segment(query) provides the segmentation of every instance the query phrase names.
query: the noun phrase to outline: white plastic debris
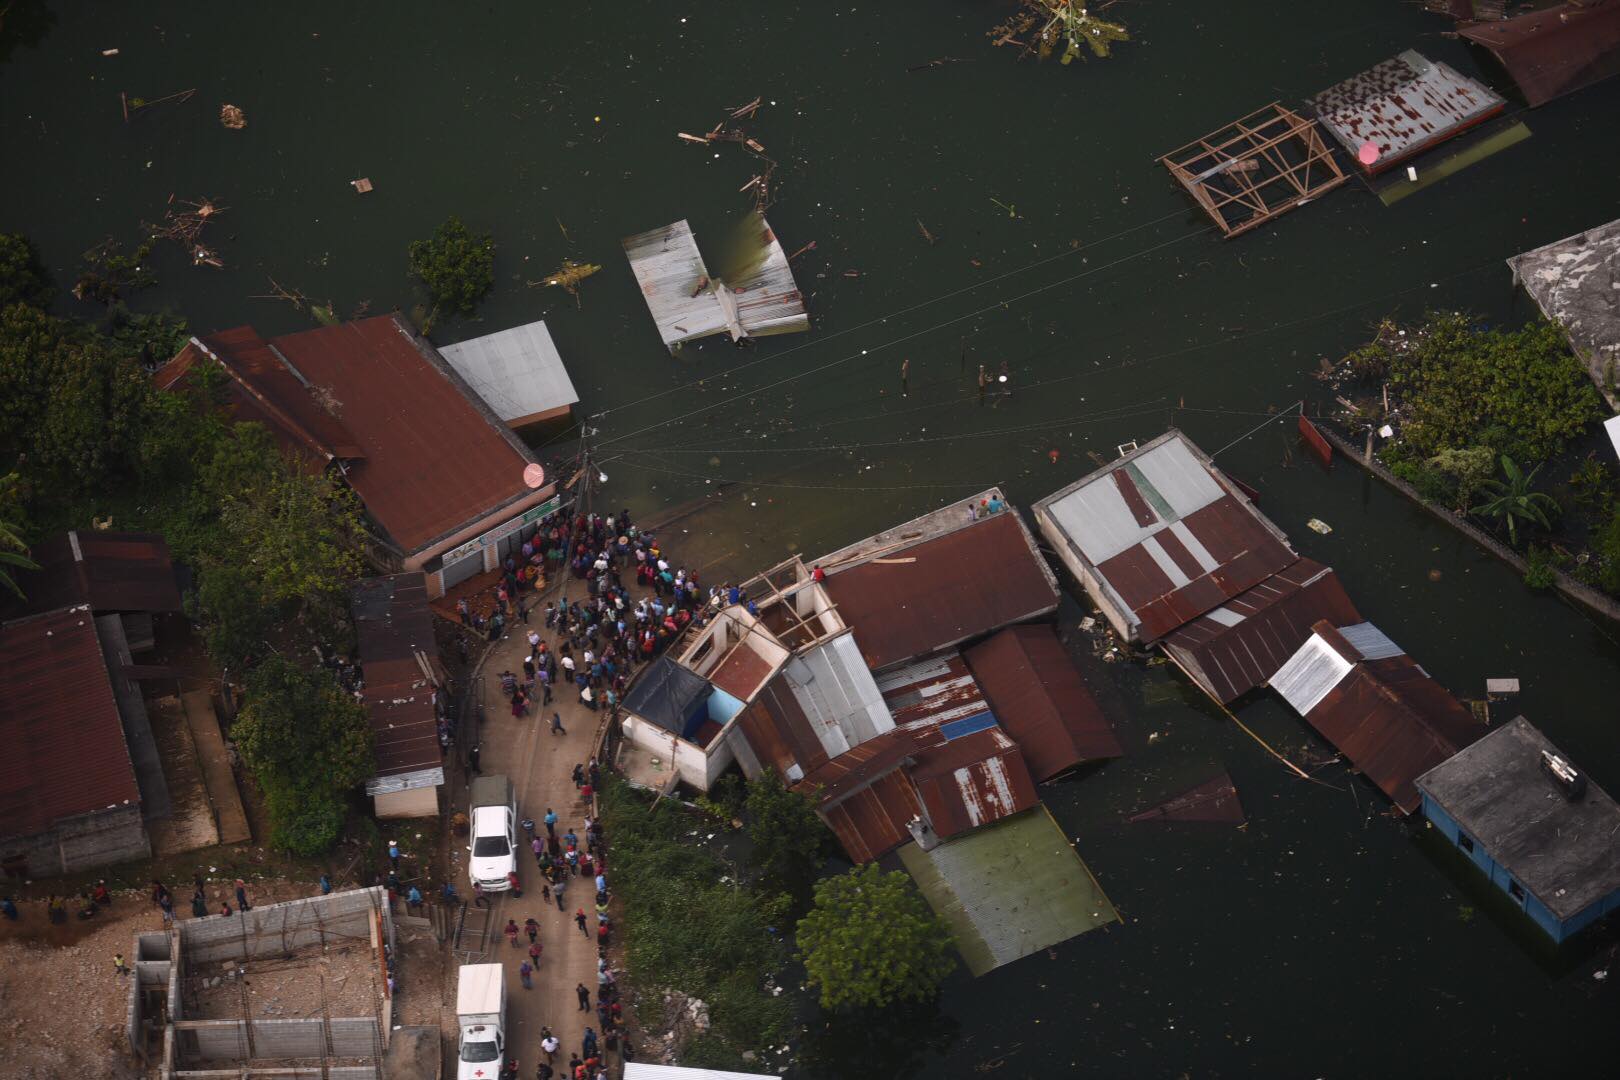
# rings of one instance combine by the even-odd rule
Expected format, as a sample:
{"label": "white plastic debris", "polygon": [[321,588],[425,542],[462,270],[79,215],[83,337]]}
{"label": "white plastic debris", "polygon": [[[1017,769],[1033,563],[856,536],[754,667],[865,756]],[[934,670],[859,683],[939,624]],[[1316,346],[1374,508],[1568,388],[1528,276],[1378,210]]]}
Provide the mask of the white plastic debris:
{"label": "white plastic debris", "polygon": [[1332,533],[1332,527],[1318,518],[1312,518],[1307,522],[1307,526],[1314,531],[1320,534],[1325,535]]}
{"label": "white plastic debris", "polygon": [[1385,424],[1379,430],[1379,435],[1384,438],[1391,438],[1394,434],[1394,430],[1391,425]]}

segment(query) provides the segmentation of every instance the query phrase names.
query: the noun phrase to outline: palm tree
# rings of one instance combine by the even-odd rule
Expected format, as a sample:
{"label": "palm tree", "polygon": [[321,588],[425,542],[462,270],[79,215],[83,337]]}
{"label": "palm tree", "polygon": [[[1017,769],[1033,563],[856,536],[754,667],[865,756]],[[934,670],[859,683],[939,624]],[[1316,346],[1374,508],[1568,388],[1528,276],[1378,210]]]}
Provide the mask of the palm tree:
{"label": "palm tree", "polygon": [[15,493],[18,482],[17,473],[0,477],[0,586],[22,598],[22,592],[11,576],[10,568],[33,570],[40,568],[28,556],[28,547],[22,540],[19,525],[9,517],[9,511],[16,501]]}
{"label": "palm tree", "polygon": [[1556,515],[1560,508],[1549,495],[1533,490],[1533,483],[1541,465],[1525,474],[1511,458],[1504,454],[1500,459],[1506,481],[1492,479],[1484,482],[1480,487],[1492,497],[1487,501],[1472,508],[1470,512],[1492,519],[1506,519],[1511,545],[1517,546],[1517,523],[1520,519],[1538,524],[1545,529],[1551,527],[1549,514]]}

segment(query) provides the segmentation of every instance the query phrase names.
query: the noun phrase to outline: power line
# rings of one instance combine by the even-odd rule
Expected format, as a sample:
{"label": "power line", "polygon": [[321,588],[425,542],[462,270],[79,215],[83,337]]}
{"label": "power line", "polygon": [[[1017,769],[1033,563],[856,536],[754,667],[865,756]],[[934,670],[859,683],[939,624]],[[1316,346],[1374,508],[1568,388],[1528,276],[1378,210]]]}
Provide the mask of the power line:
{"label": "power line", "polygon": [[857,492],[868,491],[895,491],[937,489],[945,488],[959,490],[967,486],[981,491],[999,482],[992,481],[976,485],[964,482],[902,485],[847,485],[805,484],[712,477],[688,471],[656,467],[625,459],[621,463],[645,471],[705,480],[710,483],[731,484],[748,487],[775,488],[802,490],[824,490]]}

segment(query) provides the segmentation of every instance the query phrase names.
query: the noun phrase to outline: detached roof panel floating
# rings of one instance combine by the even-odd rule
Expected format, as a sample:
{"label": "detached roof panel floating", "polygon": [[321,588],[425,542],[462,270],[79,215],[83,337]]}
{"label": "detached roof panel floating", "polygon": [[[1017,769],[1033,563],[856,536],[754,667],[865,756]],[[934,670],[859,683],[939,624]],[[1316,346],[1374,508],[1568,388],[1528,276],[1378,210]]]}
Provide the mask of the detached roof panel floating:
{"label": "detached roof panel floating", "polygon": [[741,246],[741,265],[731,271],[733,281],[712,274],[706,266],[688,222],[684,221],[625,238],[622,243],[664,344],[672,350],[684,342],[724,332],[735,342],[745,338],[809,330],[810,326],[803,299],[796,286],[785,254],[764,216],[755,212],[746,220]]}
{"label": "detached roof panel floating", "polygon": [[1271,678],[1272,687],[1395,803],[1404,814],[1415,812],[1421,801],[1414,780],[1477,739],[1485,730],[1472,714],[1376,628],[1367,623],[1338,630],[1325,620],[1314,625],[1311,636]]}
{"label": "detached roof panel floating", "polygon": [[1235,237],[1339,186],[1347,180],[1313,122],[1276,102],[1159,158],[1175,178],[1206,211],[1227,238]]}
{"label": "detached roof panel floating", "polygon": [[[1487,87],[1440,62],[1430,60],[1410,49],[1318,94],[1312,103],[1322,123],[1367,173],[1376,174],[1393,167],[1505,110],[1506,102]],[[1370,141],[1379,153],[1371,163],[1361,162],[1359,149]]]}

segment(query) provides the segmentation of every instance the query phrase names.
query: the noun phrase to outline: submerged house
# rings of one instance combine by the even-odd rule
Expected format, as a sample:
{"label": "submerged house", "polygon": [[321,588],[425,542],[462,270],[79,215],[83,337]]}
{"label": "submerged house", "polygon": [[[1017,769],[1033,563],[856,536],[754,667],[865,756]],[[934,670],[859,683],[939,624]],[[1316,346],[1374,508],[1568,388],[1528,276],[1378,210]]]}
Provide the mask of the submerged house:
{"label": "submerged house", "polygon": [[664,345],[672,351],[688,341],[726,332],[734,343],[747,338],[803,331],[811,328],[801,292],[797,289],[787,257],[762,213],[749,214],[740,237],[735,241],[734,266],[727,266],[722,273],[711,273],[704,262],[689,224],[684,220],[623,239],[624,249]]}
{"label": "submerged house", "polygon": [[1620,307],[1615,300],[1620,294],[1620,218],[1512,257],[1508,261],[1515,282],[1523,287],[1546,318],[1560,326],[1598,388],[1613,408],[1620,408]]}
{"label": "submerged house", "polygon": [[342,477],[362,503],[370,528],[369,556],[382,572],[423,571],[431,598],[474,575],[492,569],[530,534],[550,509],[555,483],[531,489],[524,476],[535,457],[433,346],[397,316],[382,316],[266,339],[246,326],[190,340],[177,356],[153,375],[160,389],[186,385],[201,364],[216,363],[226,377],[227,407],[235,420],[261,422],[290,457]]}
{"label": "submerged house", "polygon": [[1542,733],[1519,716],[1416,778],[1426,818],[1522,909],[1554,942],[1562,942],[1620,907],[1620,808],[1608,794],[1578,773]]}
{"label": "submerged house", "polygon": [[1416,811],[1421,801],[1415,782],[1428,771],[1457,754],[1485,732],[1482,724],[1403,650],[1370,622],[1336,627],[1324,620],[1315,624],[1299,650],[1269,678],[1270,684],[1298,714],[1345,754],[1346,758],[1408,815]]}
{"label": "submerged house", "polygon": [[1033,509],[1040,530],[1118,634],[1131,644],[1161,647],[1198,685],[1218,701],[1228,704],[1258,686],[1309,637],[1311,624],[1323,618],[1360,621],[1332,569],[1298,556],[1286,537],[1210,459],[1178,430],[1173,429],[1036,503]]}

